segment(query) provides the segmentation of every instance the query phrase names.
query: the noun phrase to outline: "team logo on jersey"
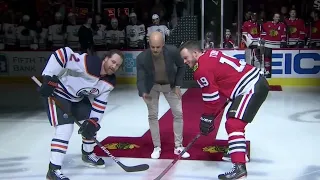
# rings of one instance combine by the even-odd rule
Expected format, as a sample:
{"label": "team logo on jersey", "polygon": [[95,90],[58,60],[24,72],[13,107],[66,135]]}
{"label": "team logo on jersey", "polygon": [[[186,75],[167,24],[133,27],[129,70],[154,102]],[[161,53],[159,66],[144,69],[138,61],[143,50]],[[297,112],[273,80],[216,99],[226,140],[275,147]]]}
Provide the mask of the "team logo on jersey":
{"label": "team logo on jersey", "polygon": [[258,32],[258,31],[256,27],[255,27],[251,29],[250,34],[254,35],[259,33]]}
{"label": "team logo on jersey", "polygon": [[161,32],[162,34],[162,30],[160,29],[155,30],[158,32]]}
{"label": "team logo on jersey", "polygon": [[75,94],[79,97],[93,95],[95,95],[93,96],[99,95],[99,89],[95,88],[85,87],[87,88],[82,88]]}
{"label": "team logo on jersey", "polygon": [[312,33],[315,33],[319,30],[315,27],[312,28]]}
{"label": "team logo on jersey", "polygon": [[117,34],[116,35],[115,33],[111,35],[111,38],[112,42],[115,42],[113,43],[117,42],[118,39]]}
{"label": "team logo on jersey", "polygon": [[270,30],[270,34],[268,35],[273,36],[277,36],[278,35],[278,31],[276,30]]}
{"label": "team logo on jersey", "polygon": [[111,144],[107,144],[103,146],[110,150],[122,149],[123,150],[128,150],[136,148],[140,148],[141,147],[135,144],[127,143],[109,143]]}
{"label": "team logo on jersey", "polygon": [[292,34],[297,32],[297,28],[295,27],[289,27],[289,31],[291,35]]}
{"label": "team logo on jersey", "polygon": [[134,29],[130,29],[129,33],[130,37],[135,37],[136,34],[136,30]]}
{"label": "team logo on jersey", "polygon": [[228,151],[228,147],[224,146],[209,146],[202,148],[204,152],[213,153],[226,153]]}
{"label": "team logo on jersey", "polygon": [[198,68],[198,63],[196,63],[193,68],[193,71],[196,71]]}

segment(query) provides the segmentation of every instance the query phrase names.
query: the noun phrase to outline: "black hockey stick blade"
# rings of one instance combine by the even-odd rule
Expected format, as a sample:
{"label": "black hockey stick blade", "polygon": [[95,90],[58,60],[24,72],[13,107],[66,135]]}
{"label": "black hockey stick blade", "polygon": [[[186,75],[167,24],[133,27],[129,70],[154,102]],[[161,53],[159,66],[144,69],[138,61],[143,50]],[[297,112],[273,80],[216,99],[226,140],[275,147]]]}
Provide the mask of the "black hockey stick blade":
{"label": "black hockey stick blade", "polygon": [[[94,138],[94,142],[111,158],[124,170],[127,172],[135,172],[144,171],[149,169],[149,165],[147,164],[142,164],[134,166],[127,166],[122,163],[107,150],[96,138]],[[43,84],[34,76],[30,78],[40,87]],[[55,101],[56,105],[60,107],[59,108],[63,110],[63,107],[58,103],[60,102]],[[80,127],[81,125],[78,120],[74,122]],[[73,115],[71,114],[67,114],[71,116]],[[52,98],[55,100],[55,99],[53,96]]]}
{"label": "black hockey stick blade", "polygon": [[144,171],[149,169],[149,165],[147,164],[142,164],[134,166],[127,166],[122,163],[107,150],[100,142],[95,139],[94,138],[95,143],[111,158],[120,166],[127,172],[135,172]]}
{"label": "black hockey stick blade", "polygon": [[201,133],[200,133],[198,134],[197,135],[197,136],[193,138],[193,139],[184,149],[178,156],[178,157],[175,158],[174,161],[171,162],[167,167],[159,176],[154,179],[155,180],[159,180],[163,177],[164,177],[166,173],[170,170],[179,159],[181,159],[182,155],[192,147],[192,146],[201,135]]}

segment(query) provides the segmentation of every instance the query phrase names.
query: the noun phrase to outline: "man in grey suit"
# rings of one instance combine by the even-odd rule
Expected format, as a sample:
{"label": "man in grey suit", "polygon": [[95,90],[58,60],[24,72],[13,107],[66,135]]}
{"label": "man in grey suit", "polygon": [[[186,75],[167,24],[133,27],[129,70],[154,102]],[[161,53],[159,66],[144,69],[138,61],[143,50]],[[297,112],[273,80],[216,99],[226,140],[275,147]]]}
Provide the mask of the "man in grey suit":
{"label": "man in grey suit", "polygon": [[[183,123],[182,106],[180,85],[182,85],[185,71],[185,66],[183,61],[180,56],[179,51],[175,46],[169,45],[165,45],[161,32],[153,32],[150,36],[149,40],[150,48],[141,53],[137,57],[137,87],[139,92],[139,96],[142,97],[146,104],[148,109],[148,118],[154,149],[151,155],[151,158],[158,159],[161,153],[161,147],[158,118],[158,111],[159,97],[161,92],[163,93],[172,111],[174,119],[173,118],[174,136],[175,142],[174,154],[178,154],[185,149],[182,144],[183,140]],[[182,157],[186,158],[190,157],[190,154],[186,152]]]}

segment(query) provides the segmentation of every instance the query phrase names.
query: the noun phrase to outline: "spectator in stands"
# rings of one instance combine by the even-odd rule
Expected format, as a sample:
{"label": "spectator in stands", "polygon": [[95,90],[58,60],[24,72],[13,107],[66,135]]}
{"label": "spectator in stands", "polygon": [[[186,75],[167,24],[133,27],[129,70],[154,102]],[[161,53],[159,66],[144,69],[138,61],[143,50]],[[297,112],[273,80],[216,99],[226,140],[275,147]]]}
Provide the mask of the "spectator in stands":
{"label": "spectator in stands", "polygon": [[151,26],[147,28],[147,38],[146,36],[147,41],[149,41],[149,37],[153,32],[157,31],[163,34],[163,38],[165,42],[166,37],[170,35],[170,31],[166,25],[161,25],[160,23],[160,19],[159,15],[155,14],[152,17],[153,25],[151,25]]}
{"label": "spectator in stands", "polygon": [[312,21],[307,29],[307,34],[309,38],[308,41],[308,47],[315,48],[320,48],[320,25],[319,12],[317,11],[312,11],[311,13],[311,17],[313,21]]}
{"label": "spectator in stands", "polygon": [[229,49],[234,48],[235,48],[235,42],[232,38],[232,34],[230,30],[231,29],[226,29],[225,32],[224,40],[223,44],[223,48]]}
{"label": "spectator in stands", "polygon": [[38,50],[36,49],[45,50],[47,49],[48,29],[42,26],[42,22],[39,20],[37,20],[36,25],[34,31],[32,31],[33,44],[31,48],[31,49]]}
{"label": "spectator in stands", "polygon": [[17,25],[15,21],[15,19],[16,19],[14,14],[13,11],[8,11],[4,13],[3,22],[3,27],[5,39],[5,49],[9,50],[16,49],[16,40],[17,42],[16,35]]}
{"label": "spectator in stands", "polygon": [[281,8],[280,21],[282,22],[286,21],[284,20],[287,19],[289,17],[288,14],[288,8],[286,6],[282,6]]}
{"label": "spectator in stands", "polygon": [[139,22],[138,21],[136,13],[130,13],[129,18],[129,25],[126,26],[126,36],[127,44],[129,48],[138,49],[144,49],[145,47],[145,25]]}
{"label": "spectator in stands", "polygon": [[32,43],[32,35],[31,30],[30,17],[29,15],[25,15],[22,17],[22,21],[21,24],[18,25],[17,30],[17,41],[19,45],[20,49],[29,50]]}
{"label": "spectator in stands", "polygon": [[106,40],[108,48],[113,49],[120,49],[124,48],[125,42],[125,34],[124,30],[120,30],[118,26],[118,20],[116,18],[112,18],[111,21],[111,28],[108,29],[106,33]]}
{"label": "spectator in stands", "polygon": [[89,15],[88,15],[85,22],[80,28],[78,32],[79,41],[81,49],[80,47],[80,49],[82,53],[87,53],[92,55],[93,53],[93,47],[94,43],[93,38],[93,32],[91,27],[92,23],[92,17]]}
{"label": "spectator in stands", "polygon": [[55,50],[57,49],[65,46],[65,36],[66,30],[63,25],[63,21],[64,19],[61,14],[62,13],[58,12],[56,13],[55,14],[55,23],[49,26],[48,31],[48,41],[50,48],[51,46],[53,50]]}
{"label": "spectator in stands", "polygon": [[302,48],[304,47],[305,33],[305,24],[303,20],[296,17],[296,11],[295,9],[291,9],[289,14],[290,16],[289,18],[285,19],[285,23],[287,27],[287,37],[288,43],[287,41],[287,46],[291,48]]}
{"label": "spectator in stands", "polygon": [[94,44],[94,49],[99,50],[106,50],[106,30],[107,26],[106,25],[102,23],[102,18],[100,14],[96,14],[95,17],[94,25],[93,30],[94,34],[93,38]]}
{"label": "spectator in stands", "polygon": [[73,13],[69,13],[68,16],[68,24],[66,28],[66,38],[67,46],[73,49],[74,50],[79,50],[80,47],[79,42],[78,32],[81,26],[81,25],[76,24],[76,15]]}

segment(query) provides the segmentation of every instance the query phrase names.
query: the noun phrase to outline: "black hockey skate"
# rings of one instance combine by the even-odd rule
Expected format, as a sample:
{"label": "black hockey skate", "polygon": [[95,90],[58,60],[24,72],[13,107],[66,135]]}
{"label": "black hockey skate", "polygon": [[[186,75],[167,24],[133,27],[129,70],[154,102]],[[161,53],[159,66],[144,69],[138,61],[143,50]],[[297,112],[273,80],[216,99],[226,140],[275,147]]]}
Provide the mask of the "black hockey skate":
{"label": "black hockey skate", "polygon": [[61,166],[57,166],[50,163],[48,173],[47,171],[46,179],[49,180],[71,180],[65,176],[61,171]]}
{"label": "black hockey skate", "polygon": [[86,165],[90,167],[104,168],[105,167],[105,163],[103,159],[100,157],[96,156],[96,154],[92,152],[91,153],[85,152],[82,148],[82,159],[85,164]]}
{"label": "black hockey skate", "polygon": [[247,176],[246,165],[244,164],[233,164],[233,167],[231,171],[229,172],[227,172],[223,174],[218,175],[218,179],[221,180],[232,180],[245,179]]}

